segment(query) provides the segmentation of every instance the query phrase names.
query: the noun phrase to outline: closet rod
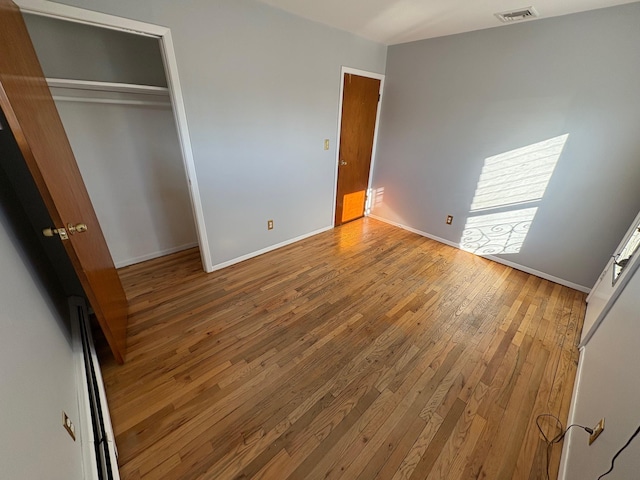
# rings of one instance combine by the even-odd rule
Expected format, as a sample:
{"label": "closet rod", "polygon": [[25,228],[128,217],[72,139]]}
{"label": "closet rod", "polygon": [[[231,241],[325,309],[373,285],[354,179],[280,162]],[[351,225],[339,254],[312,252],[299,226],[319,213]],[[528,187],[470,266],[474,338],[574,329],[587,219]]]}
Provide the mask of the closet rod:
{"label": "closet rod", "polygon": [[120,83],[96,81],[68,79],[52,78],[46,78],[47,83],[50,88],[60,88],[80,90],[86,90],[125,93],[134,93],[147,95],[164,96],[169,96],[169,91],[167,87]]}

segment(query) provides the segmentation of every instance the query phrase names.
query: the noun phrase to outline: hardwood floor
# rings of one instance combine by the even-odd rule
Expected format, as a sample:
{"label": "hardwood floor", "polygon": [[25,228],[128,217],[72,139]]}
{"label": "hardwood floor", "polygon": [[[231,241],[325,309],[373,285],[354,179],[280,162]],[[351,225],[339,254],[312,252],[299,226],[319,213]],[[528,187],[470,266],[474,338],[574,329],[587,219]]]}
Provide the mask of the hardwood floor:
{"label": "hardwood floor", "polygon": [[[131,307],[127,364],[119,366],[104,356],[103,369],[123,479],[230,479],[235,478],[298,479],[545,479],[546,446],[535,426],[536,415],[551,411],[566,422],[578,357],[577,344],[585,312],[584,294],[370,219],[363,219],[211,274],[202,273],[198,252],[191,250],[119,270]],[[551,478],[556,478],[561,448],[560,443],[551,450]]]}

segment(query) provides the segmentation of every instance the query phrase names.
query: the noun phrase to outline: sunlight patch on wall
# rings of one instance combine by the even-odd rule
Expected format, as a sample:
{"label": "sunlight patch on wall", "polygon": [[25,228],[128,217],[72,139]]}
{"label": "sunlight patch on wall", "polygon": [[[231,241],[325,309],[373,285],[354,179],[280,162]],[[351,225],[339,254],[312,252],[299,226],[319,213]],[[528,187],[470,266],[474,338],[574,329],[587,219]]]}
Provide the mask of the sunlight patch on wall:
{"label": "sunlight patch on wall", "polygon": [[474,253],[487,255],[492,254],[503,254],[518,253],[528,233],[531,224],[537,211],[536,207],[483,215],[469,218],[466,223],[462,241],[463,249]]}
{"label": "sunlight patch on wall", "polygon": [[462,249],[481,255],[494,254],[511,254],[520,252],[535,216],[540,202],[544,195],[567,140],[568,134],[560,136],[494,156],[486,158],[480,176],[460,243]]}
{"label": "sunlight patch on wall", "polygon": [[379,205],[383,203],[384,197],[384,187],[380,187],[375,189],[368,189],[367,194],[367,198],[365,206],[365,215],[369,215],[374,208]]}

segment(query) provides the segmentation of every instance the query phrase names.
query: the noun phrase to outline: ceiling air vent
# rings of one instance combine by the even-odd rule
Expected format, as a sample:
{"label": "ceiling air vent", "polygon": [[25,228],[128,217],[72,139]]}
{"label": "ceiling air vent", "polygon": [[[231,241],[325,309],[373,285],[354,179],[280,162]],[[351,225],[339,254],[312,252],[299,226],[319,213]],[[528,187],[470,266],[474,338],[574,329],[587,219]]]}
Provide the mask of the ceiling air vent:
{"label": "ceiling air vent", "polygon": [[538,12],[536,11],[534,7],[526,7],[512,11],[497,13],[495,15],[501,22],[505,23],[509,23],[531,19],[539,16]]}

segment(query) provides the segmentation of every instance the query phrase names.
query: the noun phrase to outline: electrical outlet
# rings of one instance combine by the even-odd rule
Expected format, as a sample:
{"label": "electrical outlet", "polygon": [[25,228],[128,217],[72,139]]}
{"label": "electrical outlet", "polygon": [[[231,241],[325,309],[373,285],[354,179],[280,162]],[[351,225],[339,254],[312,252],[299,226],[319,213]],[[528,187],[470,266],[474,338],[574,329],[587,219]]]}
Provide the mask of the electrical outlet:
{"label": "electrical outlet", "polygon": [[446,224],[449,225],[451,225],[453,221],[453,217],[452,215],[448,215],[446,220]]}
{"label": "electrical outlet", "polygon": [[592,433],[589,438],[589,445],[593,444],[598,437],[603,432],[605,424],[605,420],[603,417],[594,428]]}
{"label": "electrical outlet", "polygon": [[268,220],[267,225],[268,230],[272,230],[274,228],[274,224],[273,220]]}
{"label": "electrical outlet", "polygon": [[65,429],[67,431],[74,441],[76,440],[74,424],[71,421],[67,414],[63,411],[62,414],[62,422],[63,426]]}
{"label": "electrical outlet", "polygon": [[324,142],[324,150],[329,150],[330,145],[330,141],[329,139],[325,139]]}

